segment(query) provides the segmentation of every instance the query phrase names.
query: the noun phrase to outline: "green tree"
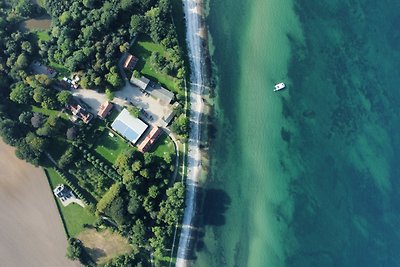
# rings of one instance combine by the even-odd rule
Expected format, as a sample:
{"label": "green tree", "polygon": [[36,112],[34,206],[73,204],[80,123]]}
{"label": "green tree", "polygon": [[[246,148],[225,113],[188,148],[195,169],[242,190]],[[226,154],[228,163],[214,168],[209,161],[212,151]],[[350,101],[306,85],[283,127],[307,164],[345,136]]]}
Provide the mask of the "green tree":
{"label": "green tree", "polygon": [[32,53],[32,46],[30,42],[28,41],[24,41],[23,43],[22,41],[21,48],[21,49],[29,54]]}
{"label": "green tree", "polygon": [[140,246],[144,244],[145,237],[146,233],[146,228],[143,222],[139,219],[137,219],[132,227],[132,242]]}
{"label": "green tree", "polygon": [[126,212],[126,204],[124,200],[121,196],[117,196],[117,197],[113,199],[113,200],[107,208],[106,207],[105,213],[111,217],[118,225],[125,225],[127,221]]}
{"label": "green tree", "polygon": [[140,78],[140,74],[139,71],[135,70],[133,72],[133,76],[136,78]]}
{"label": "green tree", "polygon": [[0,134],[3,139],[4,142],[11,145],[15,146],[24,136],[23,135],[22,127],[16,122],[12,120],[8,119],[0,119]]}
{"label": "green tree", "polygon": [[10,95],[10,99],[15,102],[21,104],[28,104],[31,102],[33,91],[31,88],[25,85],[21,82],[19,83],[18,83],[13,87],[11,92]]}
{"label": "green tree", "polygon": [[68,259],[75,260],[80,260],[83,254],[83,249],[82,244],[80,240],[74,238],[70,238],[68,241],[68,244],[66,256]]}
{"label": "green tree", "polygon": [[15,153],[18,158],[26,161],[36,166],[40,165],[39,164],[41,154],[39,154],[35,151],[33,151],[31,147],[26,143],[26,140],[21,140],[23,141],[18,142],[17,147]]}
{"label": "green tree", "polygon": [[62,169],[63,169],[69,166],[73,161],[76,155],[76,151],[74,147],[72,146],[70,146],[63,154],[58,161],[58,166]]}
{"label": "green tree", "polygon": [[68,91],[64,90],[60,92],[57,94],[57,98],[58,102],[62,105],[66,105],[69,104],[72,99],[72,94]]}
{"label": "green tree", "polygon": [[127,109],[130,114],[135,117],[138,118],[140,114],[141,110],[135,106],[129,106]]}
{"label": "green tree", "polygon": [[132,165],[131,167],[132,171],[137,172],[139,172],[141,170],[143,166],[141,161],[139,160],[135,160]]}
{"label": "green tree", "polygon": [[120,0],[120,5],[122,9],[123,10],[125,11],[130,9],[131,8],[132,8],[135,3],[134,1],[130,0]]}
{"label": "green tree", "polygon": [[106,75],[105,77],[108,83],[113,86],[113,88],[117,89],[123,85],[123,81],[118,73],[113,73],[111,72],[107,74]]}
{"label": "green tree", "polygon": [[28,65],[28,59],[25,53],[20,54],[17,58],[17,59],[15,63],[15,68],[18,70],[25,69]]}
{"label": "green tree", "polygon": [[47,143],[45,139],[38,136],[33,133],[28,133],[25,139],[26,142],[34,152],[38,154],[42,153],[45,149],[47,145]]}
{"label": "green tree", "polygon": [[48,124],[46,123],[45,125],[41,127],[36,130],[36,134],[43,137],[49,137],[54,135],[56,131],[55,130],[55,129]]}
{"label": "green tree", "polygon": [[66,134],[67,139],[70,140],[74,140],[77,136],[77,131],[75,127],[70,127],[72,128],[68,128]]}
{"label": "green tree", "polygon": [[154,159],[154,155],[152,153],[146,152],[144,154],[144,162],[146,166],[148,166],[153,163]]}
{"label": "green tree", "polygon": [[18,118],[20,122],[26,125],[31,125],[31,119],[33,115],[33,113],[28,111],[25,111],[21,113]]}
{"label": "green tree", "polygon": [[105,93],[107,97],[108,100],[111,101],[113,100],[115,96],[114,92],[112,92],[108,87],[105,91]]}
{"label": "green tree", "polygon": [[157,219],[164,222],[169,225],[174,225],[181,220],[183,212],[184,196],[185,192],[184,187],[181,182],[176,182],[174,186],[166,191],[167,199],[162,201],[160,205],[160,210],[157,215]]}
{"label": "green tree", "polygon": [[38,113],[34,113],[32,117],[31,118],[31,123],[34,128],[38,128],[42,126],[45,120],[42,114]]}
{"label": "green tree", "polygon": [[122,186],[120,183],[114,183],[103,196],[97,204],[97,212],[100,213],[104,212],[105,210],[121,192]]}
{"label": "green tree", "polygon": [[144,21],[143,17],[135,14],[136,15],[132,15],[130,23],[130,33],[133,34],[138,33],[136,32],[141,32],[143,31]]}
{"label": "green tree", "polygon": [[172,130],[176,133],[180,135],[187,135],[187,134],[189,130],[189,120],[185,114],[181,114],[178,118],[175,119],[171,126]]}

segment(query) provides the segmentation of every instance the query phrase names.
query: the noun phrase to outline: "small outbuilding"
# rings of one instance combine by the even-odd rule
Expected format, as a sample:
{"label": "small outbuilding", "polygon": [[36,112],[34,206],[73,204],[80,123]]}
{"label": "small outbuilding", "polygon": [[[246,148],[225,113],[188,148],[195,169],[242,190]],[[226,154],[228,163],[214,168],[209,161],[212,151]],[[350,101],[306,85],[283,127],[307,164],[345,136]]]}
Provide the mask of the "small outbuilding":
{"label": "small outbuilding", "polygon": [[134,69],[138,61],[138,59],[134,56],[130,54],[128,54],[124,62],[123,66],[125,69],[132,70]]}
{"label": "small outbuilding", "polygon": [[149,85],[150,81],[149,79],[143,76],[139,78],[136,78],[133,74],[130,80],[132,84],[138,87],[143,90],[146,90]]}
{"label": "small outbuilding", "polygon": [[170,91],[161,86],[162,85],[157,84],[155,87],[148,86],[146,91],[153,96],[158,99],[162,102],[166,104],[170,104],[174,98],[174,93],[173,93]]}

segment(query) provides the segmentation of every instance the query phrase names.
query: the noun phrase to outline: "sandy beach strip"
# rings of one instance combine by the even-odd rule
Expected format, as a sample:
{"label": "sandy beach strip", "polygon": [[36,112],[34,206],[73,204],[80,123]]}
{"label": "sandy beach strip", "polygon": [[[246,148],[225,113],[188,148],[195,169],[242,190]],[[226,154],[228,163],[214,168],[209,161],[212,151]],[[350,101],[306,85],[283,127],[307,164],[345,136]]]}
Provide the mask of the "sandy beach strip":
{"label": "sandy beach strip", "polygon": [[0,140],[0,250],[1,266],[13,267],[22,266],[39,267],[53,266],[51,267],[79,266],[78,263],[67,260],[65,256],[67,244],[66,237],[60,217],[43,170],[26,163],[16,158],[13,148],[5,144]]}

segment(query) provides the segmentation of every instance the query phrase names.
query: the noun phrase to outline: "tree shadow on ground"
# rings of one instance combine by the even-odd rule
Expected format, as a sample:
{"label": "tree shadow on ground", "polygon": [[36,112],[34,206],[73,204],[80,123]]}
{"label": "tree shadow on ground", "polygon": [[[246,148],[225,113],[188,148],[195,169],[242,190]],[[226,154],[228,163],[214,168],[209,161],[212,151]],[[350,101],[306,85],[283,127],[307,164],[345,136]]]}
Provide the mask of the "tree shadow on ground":
{"label": "tree shadow on ground", "polygon": [[224,225],[226,220],[224,214],[228,209],[231,203],[231,199],[225,191],[220,189],[208,189],[205,191],[205,195],[203,207],[203,221],[204,225],[220,226]]}
{"label": "tree shadow on ground", "polygon": [[105,251],[103,249],[97,248],[92,248],[84,247],[84,248],[86,252],[90,257],[94,261],[96,262],[100,260],[100,258],[105,257],[106,255]]}

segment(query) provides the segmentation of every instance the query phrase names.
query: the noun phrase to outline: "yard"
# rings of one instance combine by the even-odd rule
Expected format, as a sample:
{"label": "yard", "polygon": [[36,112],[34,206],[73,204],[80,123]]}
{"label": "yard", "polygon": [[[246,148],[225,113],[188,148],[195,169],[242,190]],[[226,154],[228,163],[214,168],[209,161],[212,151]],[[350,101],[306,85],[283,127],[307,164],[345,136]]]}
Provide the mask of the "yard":
{"label": "yard", "polygon": [[120,234],[111,232],[110,230],[103,230],[102,232],[98,232],[93,229],[88,229],[78,234],[77,238],[82,241],[85,249],[92,259],[98,264],[103,264],[116,257],[122,255],[132,252],[132,246],[128,243],[127,239],[121,236]]}
{"label": "yard", "polygon": [[[84,230],[84,224],[93,224],[97,218],[93,215],[89,214],[85,209],[80,206],[76,204],[71,204],[65,207],[61,203],[57,198],[57,205],[64,224],[66,230],[69,237],[74,237]],[[46,168],[46,173],[52,190],[59,184],[65,184],[62,178],[57,174],[53,168]]]}
{"label": "yard", "polygon": [[166,134],[162,134],[153,146],[151,150],[149,151],[152,153],[154,152],[155,155],[159,157],[163,157],[164,155],[168,153],[173,157],[175,154],[175,149],[174,144],[170,137]]}
{"label": "yard", "polygon": [[31,105],[30,107],[30,111],[43,114],[44,115],[49,116],[56,115],[60,115],[62,119],[68,120],[68,115],[64,112],[59,111],[57,110],[53,110],[42,108],[37,106]]}
{"label": "yard", "polygon": [[70,72],[66,67],[62,65],[51,61],[48,66],[53,69],[58,73],[60,77],[64,76],[68,77],[70,76]]}
{"label": "yard", "polygon": [[162,56],[166,56],[166,52],[160,44],[155,43],[148,37],[139,36],[139,40],[135,42],[135,43],[131,49],[132,54],[139,58],[136,69],[144,75],[157,81],[163,85],[168,89],[178,94],[178,90],[174,82],[174,78],[168,75],[159,72],[153,69],[150,62],[150,57],[152,52],[159,52]]}
{"label": "yard", "polygon": [[129,147],[128,143],[126,142],[120,137],[118,135],[114,135],[114,138],[109,135],[110,131],[106,128],[105,128],[100,135],[99,135],[95,145],[95,151],[103,157],[113,165],[115,161],[119,154],[123,151],[128,147]]}

